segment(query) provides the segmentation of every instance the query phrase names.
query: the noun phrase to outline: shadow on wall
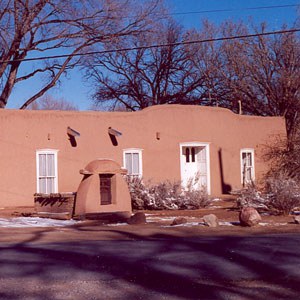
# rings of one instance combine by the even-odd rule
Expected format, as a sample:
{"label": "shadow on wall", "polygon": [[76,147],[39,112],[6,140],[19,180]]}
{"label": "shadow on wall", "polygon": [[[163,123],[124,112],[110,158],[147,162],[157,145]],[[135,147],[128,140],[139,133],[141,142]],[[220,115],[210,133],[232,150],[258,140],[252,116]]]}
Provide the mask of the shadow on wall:
{"label": "shadow on wall", "polygon": [[77,142],[75,137],[69,134],[68,133],[69,140],[72,147],[77,147]]}
{"label": "shadow on wall", "polygon": [[116,136],[115,135],[109,134],[110,139],[113,146],[118,146],[118,142]]}
{"label": "shadow on wall", "polygon": [[220,172],[220,176],[222,187],[222,194],[231,194],[229,193],[233,190],[232,189],[231,185],[225,182],[224,180],[223,165],[222,154],[222,150],[223,149],[219,148],[218,153],[219,162]]}

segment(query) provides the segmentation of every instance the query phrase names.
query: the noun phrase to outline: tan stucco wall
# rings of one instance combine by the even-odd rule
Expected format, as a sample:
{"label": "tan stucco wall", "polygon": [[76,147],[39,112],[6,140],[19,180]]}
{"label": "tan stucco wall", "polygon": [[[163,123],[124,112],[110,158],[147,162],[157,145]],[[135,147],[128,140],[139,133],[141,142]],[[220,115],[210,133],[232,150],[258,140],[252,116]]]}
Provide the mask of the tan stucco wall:
{"label": "tan stucco wall", "polygon": [[[123,165],[123,149],[130,148],[138,148],[143,149],[143,174],[144,178],[158,181],[167,179],[174,180],[180,180],[180,143],[192,142],[210,143],[211,189],[213,195],[220,195],[222,191],[221,187],[218,151],[221,147],[224,176],[224,181],[234,188],[240,187],[240,148],[254,148],[256,153],[255,160],[256,178],[266,170],[266,164],[260,159],[258,155],[264,145],[268,143],[278,135],[285,135],[285,127],[283,118],[275,117],[261,117],[237,115],[226,109],[219,108],[192,106],[167,105],[153,107],[137,112],[76,112],[0,110],[0,122],[1,126],[0,139],[1,154],[0,165],[1,178],[0,185],[0,207],[9,206],[33,205],[33,195],[36,191],[36,149],[58,149],[58,192],[71,192],[76,191],[82,179],[79,170],[83,168],[90,162],[98,158],[110,158]],[[81,136],[77,140],[77,147],[72,147],[67,135],[68,126],[79,132]],[[122,136],[117,138],[118,145],[113,147],[108,132],[108,126],[122,132]],[[160,139],[156,140],[156,132],[160,132]]]}

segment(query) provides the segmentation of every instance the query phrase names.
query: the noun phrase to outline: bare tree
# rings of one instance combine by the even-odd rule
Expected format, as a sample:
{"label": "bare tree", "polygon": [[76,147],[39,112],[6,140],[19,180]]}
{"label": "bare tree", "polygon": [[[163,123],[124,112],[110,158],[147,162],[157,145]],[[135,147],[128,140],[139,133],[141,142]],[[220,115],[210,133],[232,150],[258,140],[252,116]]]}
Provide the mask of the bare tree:
{"label": "bare tree", "polygon": [[32,103],[27,107],[27,109],[36,110],[63,110],[74,111],[78,110],[77,106],[63,98],[56,99],[49,95],[45,95],[40,98]]}
{"label": "bare tree", "polygon": [[[268,116],[282,116],[286,118],[288,135],[294,135],[299,126],[300,118],[300,43],[299,36],[295,33],[290,33],[271,35],[263,35],[267,28],[265,23],[258,27],[253,26],[251,30],[242,22],[237,23],[226,22],[217,27],[207,22],[203,23],[202,29],[198,32],[194,30],[186,32],[173,22],[158,22],[155,31],[151,31],[125,39],[114,41],[106,48],[126,48],[130,50],[107,53],[100,56],[94,55],[91,60],[84,62],[88,68],[87,77],[94,79],[96,90],[94,97],[96,103],[101,106],[116,109],[138,110],[152,105],[170,103],[194,104],[207,105],[217,105],[229,108],[236,112],[240,111],[238,103],[241,103],[243,112],[249,114]],[[258,35],[250,38],[238,38],[215,42],[214,38],[222,36],[229,37],[244,36],[254,32]],[[181,42],[206,40],[206,42],[187,44]],[[163,44],[168,46],[150,47],[158,44]]]}
{"label": "bare tree", "polygon": [[292,178],[300,183],[300,135],[294,135],[293,137],[289,137],[289,139],[283,139],[282,137],[278,137],[277,142],[270,145],[266,145],[264,155],[264,160],[271,162],[270,167],[266,175],[266,178],[271,177],[275,177],[283,175],[288,178]]}
{"label": "bare tree", "polygon": [[[113,48],[128,48],[133,50],[118,51],[99,56],[95,55],[92,60],[86,61],[87,70],[87,77],[93,79],[95,83],[96,91],[94,95],[95,103],[101,107],[107,107],[110,109],[120,109],[121,106],[129,110],[138,110],[152,105],[180,103],[185,104],[197,104],[203,100],[203,97],[208,97],[205,89],[204,82],[206,77],[204,73],[195,68],[190,58],[190,51],[184,45],[179,44],[183,40],[187,40],[190,38],[188,33],[172,21],[157,23],[156,30],[134,36],[122,42],[122,46],[117,43],[113,44]],[[148,47],[158,44],[167,45],[160,47]]]}
{"label": "bare tree", "polygon": [[[287,130],[289,136],[294,134],[299,124],[300,100],[300,43],[299,36],[294,33],[288,33],[277,35],[269,36],[259,35],[267,30],[265,24],[262,24],[260,28],[256,29],[257,37],[241,39],[223,42],[221,48],[224,64],[215,75],[221,83],[221,87],[224,91],[224,95],[227,101],[227,106],[236,109],[236,105],[237,101],[241,101],[244,113],[257,115],[270,116],[282,116],[286,118]],[[247,27],[240,25],[228,24],[222,27],[226,35],[236,35],[248,33]]]}
{"label": "bare tree", "polygon": [[[40,89],[34,92],[20,108],[24,108],[40,97],[57,83],[63,74],[80,62],[80,55],[88,51],[103,49],[103,45],[109,41],[134,34],[146,29],[149,24],[149,14],[155,12],[159,1],[151,0],[139,4],[133,0],[86,0],[70,1],[48,0],[0,0],[0,108],[4,108],[7,104],[13,88],[20,82],[34,78],[42,83]],[[24,64],[29,64],[23,59],[42,56],[46,57],[55,54],[64,54],[65,58],[55,59],[43,59],[43,63],[39,62],[30,63],[30,68],[23,68]]]}
{"label": "bare tree", "polygon": [[202,28],[200,31],[192,30],[187,33],[188,38],[186,40],[187,42],[200,41],[207,41],[205,42],[193,43],[185,45],[185,49],[194,73],[198,75],[200,79],[196,88],[197,93],[194,94],[194,104],[213,106],[217,106],[221,105],[225,98],[224,95],[224,89],[220,87],[220,77],[216,75],[223,66],[223,61],[220,54],[220,44],[213,41],[218,36],[220,29],[216,26],[206,20],[204,20],[202,24]]}

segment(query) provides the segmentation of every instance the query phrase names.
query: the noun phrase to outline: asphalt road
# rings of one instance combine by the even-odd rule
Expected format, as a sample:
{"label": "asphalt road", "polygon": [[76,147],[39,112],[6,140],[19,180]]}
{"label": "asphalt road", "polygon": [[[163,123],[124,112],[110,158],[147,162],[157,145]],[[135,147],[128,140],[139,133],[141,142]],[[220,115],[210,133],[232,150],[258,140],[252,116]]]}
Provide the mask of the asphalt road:
{"label": "asphalt road", "polygon": [[118,238],[102,240],[88,239],[92,232],[87,232],[84,239],[74,237],[68,240],[68,231],[63,232],[59,241],[39,242],[38,238],[26,241],[2,242],[0,246],[0,299],[41,299],[45,300],[78,299],[193,299],[236,299],[241,300],[300,299],[300,235],[291,233],[266,235],[232,236],[193,236],[183,237],[159,232],[143,237],[137,234],[111,229],[118,233]]}

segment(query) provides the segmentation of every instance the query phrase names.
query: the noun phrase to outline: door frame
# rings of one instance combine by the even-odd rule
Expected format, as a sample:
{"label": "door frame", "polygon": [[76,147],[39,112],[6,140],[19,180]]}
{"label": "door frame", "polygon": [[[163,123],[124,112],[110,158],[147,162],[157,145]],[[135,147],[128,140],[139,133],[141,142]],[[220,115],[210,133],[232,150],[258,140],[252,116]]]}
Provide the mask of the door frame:
{"label": "door frame", "polygon": [[207,177],[207,192],[209,196],[211,193],[210,165],[210,143],[204,142],[183,142],[185,143],[180,143],[179,147],[180,153],[180,172],[181,180],[183,179],[184,171],[185,157],[183,154],[183,147],[205,147],[206,149],[206,157]]}

